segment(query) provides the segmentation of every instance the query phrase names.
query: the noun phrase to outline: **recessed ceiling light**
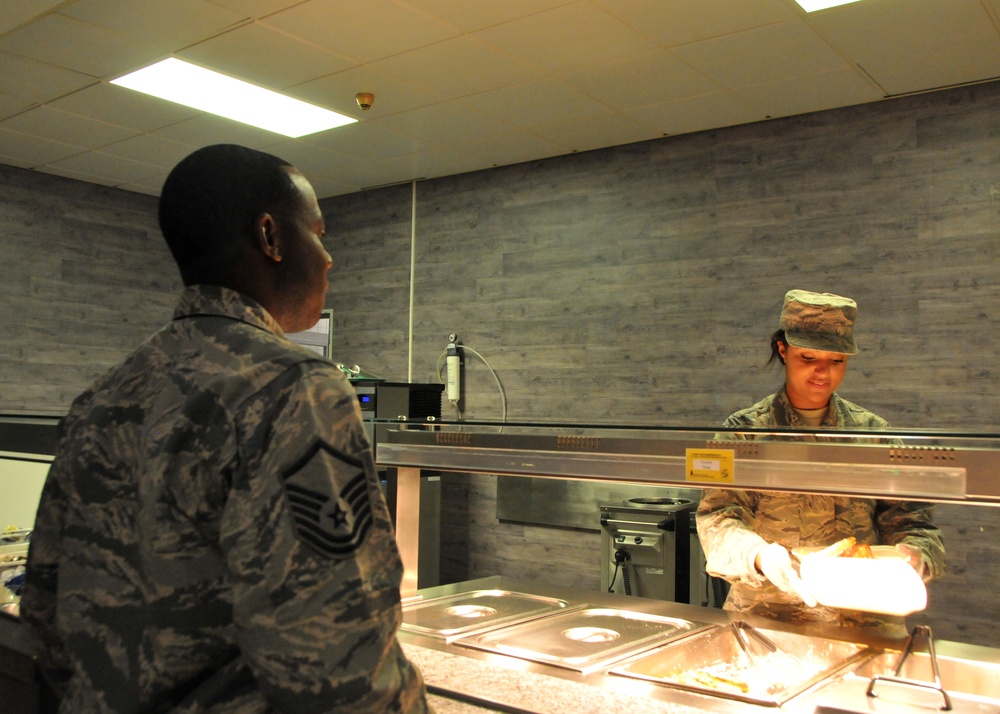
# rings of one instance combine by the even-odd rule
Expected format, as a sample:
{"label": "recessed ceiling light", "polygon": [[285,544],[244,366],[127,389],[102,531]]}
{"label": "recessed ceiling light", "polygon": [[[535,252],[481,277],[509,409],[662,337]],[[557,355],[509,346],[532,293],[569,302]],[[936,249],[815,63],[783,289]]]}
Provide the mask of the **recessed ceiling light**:
{"label": "recessed ceiling light", "polygon": [[170,58],[110,81],[114,84],[294,138],[356,122],[357,120],[174,58]]}
{"label": "recessed ceiling light", "polygon": [[813,12],[842,5],[850,4],[860,0],[795,0],[806,12]]}

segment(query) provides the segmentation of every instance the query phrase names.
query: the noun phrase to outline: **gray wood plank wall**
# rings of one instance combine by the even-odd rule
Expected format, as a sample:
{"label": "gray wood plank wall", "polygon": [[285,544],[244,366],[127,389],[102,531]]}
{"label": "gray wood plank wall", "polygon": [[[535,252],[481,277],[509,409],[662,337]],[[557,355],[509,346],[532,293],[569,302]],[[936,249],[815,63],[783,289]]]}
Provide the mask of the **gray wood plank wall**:
{"label": "gray wood plank wall", "polygon": [[[992,430],[1000,426],[997,353],[1000,299],[1000,82],[649,142],[418,183],[412,380],[435,382],[437,361],[452,331],[487,361],[502,382],[511,418],[712,425],[779,386],[781,373],[762,368],[783,293],[793,287],[844,293],[858,300],[860,354],[853,358],[841,393],[901,426]],[[179,281],[155,228],[155,199],[0,166],[0,229],[6,249],[0,265],[0,317],[2,321],[0,411],[64,412],[71,398],[169,316]],[[327,304],[335,309],[334,358],[396,381],[407,379],[411,186],[400,186],[324,200],[334,266]],[[598,533],[497,522],[495,477],[454,475],[445,477],[444,578],[454,580],[498,573],[593,589],[599,586]],[[950,572],[932,587],[930,608],[921,618],[941,637],[988,644],[1000,613],[991,585],[1000,571],[1000,509],[940,506],[937,514],[948,541]],[[466,353],[463,406],[466,418],[499,418],[500,392],[483,360]]]}
{"label": "gray wood plank wall", "polygon": [[0,165],[0,242],[3,246],[0,266],[0,412],[64,414],[73,398],[109,367],[122,359],[148,334],[168,320],[180,286],[177,270],[158,231],[155,198]]}
{"label": "gray wood plank wall", "polygon": [[[713,425],[779,386],[782,373],[763,368],[784,292],[794,287],[853,296],[858,301],[860,354],[852,359],[841,393],[901,426],[994,430],[1000,425],[1000,369],[996,357],[1000,317],[1000,82],[974,87],[592,152],[417,184],[413,380],[437,381],[436,363],[451,331],[483,356],[498,374],[508,399],[509,418]],[[332,276],[331,303],[336,310],[335,355],[392,379],[405,378],[411,188],[404,186],[325,201],[337,264]],[[497,573],[596,591],[600,581],[599,532],[497,522],[495,476],[444,476],[443,578],[455,581]],[[1000,509],[939,506],[936,514],[948,542],[950,573],[931,587],[929,610],[919,617],[943,637],[991,644],[1000,609],[992,584],[1000,570]],[[469,418],[499,419],[502,401],[492,376],[477,356],[465,354],[463,410]]]}

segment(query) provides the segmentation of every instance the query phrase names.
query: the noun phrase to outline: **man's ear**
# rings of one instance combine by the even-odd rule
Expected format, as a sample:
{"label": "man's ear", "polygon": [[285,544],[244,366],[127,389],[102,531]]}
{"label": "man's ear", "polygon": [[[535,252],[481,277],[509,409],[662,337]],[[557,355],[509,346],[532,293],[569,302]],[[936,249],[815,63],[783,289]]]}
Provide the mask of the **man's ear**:
{"label": "man's ear", "polygon": [[280,262],[282,259],[277,224],[272,215],[268,213],[262,213],[255,222],[256,239],[258,246],[266,256],[275,262]]}

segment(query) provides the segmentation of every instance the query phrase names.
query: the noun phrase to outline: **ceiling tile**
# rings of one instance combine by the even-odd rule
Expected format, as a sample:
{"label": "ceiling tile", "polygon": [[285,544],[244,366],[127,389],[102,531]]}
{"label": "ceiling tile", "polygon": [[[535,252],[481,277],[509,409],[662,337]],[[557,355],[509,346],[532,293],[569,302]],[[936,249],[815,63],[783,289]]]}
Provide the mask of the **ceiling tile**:
{"label": "ceiling tile", "polygon": [[566,85],[553,80],[544,80],[510,87],[457,100],[458,104],[484,113],[519,127],[541,126],[606,113],[612,108]]}
{"label": "ceiling tile", "polygon": [[23,162],[22,165],[37,166],[85,152],[85,148],[81,147],[31,136],[11,131],[0,129],[0,156],[13,158]]}
{"label": "ceiling tile", "polygon": [[245,19],[243,15],[201,0],[107,0],[77,0],[59,9],[59,13],[76,19],[93,26],[140,41],[158,52],[167,52],[199,40],[208,35],[219,32]]}
{"label": "ceiling tile", "polygon": [[42,166],[37,169],[42,172],[75,180],[89,183],[107,186],[117,186],[119,183],[116,179],[80,171],[50,165]]}
{"label": "ceiling tile", "polygon": [[1000,77],[1000,33],[982,4],[977,0],[882,0],[878,2],[863,2],[832,9],[810,17],[809,22],[834,46],[851,57],[890,95]]}
{"label": "ceiling tile", "polygon": [[196,147],[168,140],[148,134],[143,134],[103,147],[101,151],[108,154],[161,167],[170,170],[185,157],[194,151]]}
{"label": "ceiling tile", "polygon": [[477,160],[463,154],[445,149],[431,149],[426,151],[421,151],[396,159],[371,162],[365,166],[365,177],[368,182],[363,184],[358,188],[367,189],[419,180],[464,173],[482,168],[482,164]]}
{"label": "ceiling tile", "polygon": [[[347,156],[340,159],[335,166],[330,166],[328,170],[318,175],[314,173],[307,177],[314,186],[321,185],[324,178],[328,179],[338,184],[352,186],[357,190],[367,187],[379,186],[386,183],[402,181],[410,178],[397,173],[395,178],[387,178],[383,168],[376,168],[376,162]],[[317,195],[321,195],[318,188]]]}
{"label": "ceiling tile", "polygon": [[747,87],[735,92],[746,104],[756,108],[760,113],[772,117],[788,116],[829,109],[835,107],[860,104],[881,99],[883,95],[874,84],[853,68],[844,68],[839,70]]}
{"label": "ceiling tile", "polygon": [[386,180],[381,183],[394,183],[399,182],[398,176],[408,176],[410,180],[424,178],[431,178],[464,173],[482,168],[479,161],[459,152],[443,149],[430,149],[399,157],[391,162],[384,160],[376,163],[375,169],[384,169]]}
{"label": "ceiling tile", "polygon": [[765,119],[765,115],[734,96],[724,93],[715,93],[626,111],[627,115],[640,122],[649,126],[663,135],[675,135],[715,128],[754,122]]}
{"label": "ceiling tile", "polygon": [[265,17],[300,3],[303,0],[208,0],[214,4],[232,10],[250,18],[258,18]]}
{"label": "ceiling tile", "polygon": [[265,148],[266,152],[273,154],[287,161],[301,171],[307,178],[328,173],[342,157],[336,153],[317,144],[303,139],[293,139],[269,145]]}
{"label": "ceiling tile", "polygon": [[36,59],[54,65],[99,78],[135,67],[156,57],[160,51],[150,49],[137,40],[95,27],[60,14],[51,14],[0,37],[0,50]]}
{"label": "ceiling tile", "polygon": [[510,131],[510,125],[462,106],[457,102],[449,102],[397,114],[377,120],[379,124],[400,133],[419,138],[431,145],[438,146],[484,138],[494,133]]}
{"label": "ceiling tile", "polygon": [[501,2],[469,2],[469,0],[405,0],[406,4],[435,17],[447,24],[452,25],[465,32],[469,32],[534,14],[559,6],[569,4],[573,0],[505,0]]}
{"label": "ceiling tile", "polygon": [[44,103],[66,94],[96,83],[93,77],[38,61],[4,52],[0,52],[0,93],[38,103]]}
{"label": "ceiling tile", "polygon": [[136,132],[116,125],[89,119],[46,107],[39,107],[0,122],[0,128],[58,142],[69,143],[91,149],[95,149],[135,135]]}
{"label": "ceiling tile", "polygon": [[0,34],[7,32],[62,4],[64,0],[3,0],[3,12],[0,16]]}
{"label": "ceiling tile", "polygon": [[593,0],[597,4],[627,24],[653,38],[666,47],[672,47],[796,19],[801,15],[788,0],[671,0],[667,2],[660,0]]}
{"label": "ceiling tile", "polygon": [[118,86],[101,82],[51,102],[49,106],[83,116],[128,127],[140,131],[148,131],[198,116],[201,112],[181,105]]}
{"label": "ceiling tile", "polygon": [[496,167],[565,154],[564,148],[539,136],[523,132],[510,132],[506,134],[499,134],[477,141],[458,144],[453,148],[457,151],[479,160],[484,167]]}
{"label": "ceiling tile", "polygon": [[658,52],[567,74],[562,79],[586,94],[610,106],[622,109],[673,100],[717,91],[721,88],[705,75],[698,72],[667,51]]}
{"label": "ceiling tile", "polygon": [[620,112],[612,112],[604,115],[550,125],[533,129],[531,132],[574,152],[627,144],[661,137],[660,133]]}
{"label": "ceiling tile", "polygon": [[197,147],[221,143],[232,143],[239,144],[252,148],[260,148],[285,139],[284,136],[238,122],[209,114],[203,114],[194,118],[159,128],[151,133],[157,137]]}
{"label": "ceiling tile", "polygon": [[[0,0],[0,162],[156,194],[165,172],[192,149],[212,143],[233,142],[290,154],[307,167],[321,197],[368,187],[590,149],[878,100],[886,93],[923,91],[1000,76],[1000,0],[869,0],[808,15],[790,0],[377,0]],[[294,140],[114,86],[101,81],[173,53],[357,118],[357,125]],[[47,166],[106,141],[98,169],[81,159],[52,169]],[[364,113],[356,106],[356,93],[374,92],[374,106]],[[156,176],[133,179],[136,163],[155,167]]]}
{"label": "ceiling tile", "polygon": [[162,173],[163,168],[97,151],[91,151],[48,163],[51,169],[62,169],[105,178],[115,183],[132,182]]}
{"label": "ceiling tile", "polygon": [[309,177],[309,180],[315,191],[318,197],[329,197],[358,192],[363,186],[344,183],[323,175]]}
{"label": "ceiling tile", "polygon": [[396,133],[387,127],[374,122],[370,126],[363,122],[359,122],[312,135],[306,138],[309,144],[314,144],[346,156],[351,156],[368,160],[375,160],[398,156],[427,148],[426,143],[417,138]]}
{"label": "ceiling tile", "polygon": [[430,89],[443,97],[452,98],[491,90],[517,83],[538,78],[538,72],[468,37],[458,37],[372,63],[376,69],[404,80]]}
{"label": "ceiling tile", "polygon": [[720,37],[675,48],[673,52],[685,62],[727,87],[734,88],[758,84],[836,69],[844,66],[844,60],[812,29],[801,20],[797,20]]}
{"label": "ceiling tile", "polygon": [[[255,22],[217,36],[176,53],[180,57],[271,89],[280,90],[349,68],[353,64],[344,59]],[[261,52],[261,47],[268,47],[268,52]]]}
{"label": "ceiling tile", "polygon": [[651,52],[657,48],[653,42],[599,8],[588,2],[579,2],[479,31],[475,36],[510,56],[547,72],[562,72],[619,60]]}
{"label": "ceiling tile", "polygon": [[31,102],[22,98],[9,96],[0,94],[0,119],[5,119],[26,110],[32,106]]}
{"label": "ceiling tile", "polygon": [[424,15],[389,0],[309,0],[265,19],[267,25],[359,62],[369,62],[440,41],[458,35],[457,31]]}
{"label": "ceiling tile", "polygon": [[[437,103],[442,100],[439,95],[377,71],[369,66],[354,68],[290,88],[286,93],[356,118],[383,116]],[[370,110],[363,112],[358,107],[355,97],[358,92],[369,92],[375,94],[375,100]]]}

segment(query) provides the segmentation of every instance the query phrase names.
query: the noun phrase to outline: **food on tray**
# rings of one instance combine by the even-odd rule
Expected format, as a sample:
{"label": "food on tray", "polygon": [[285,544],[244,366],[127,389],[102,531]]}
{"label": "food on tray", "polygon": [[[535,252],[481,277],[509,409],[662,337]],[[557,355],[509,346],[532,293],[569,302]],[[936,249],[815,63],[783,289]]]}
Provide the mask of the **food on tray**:
{"label": "food on tray", "polygon": [[[925,609],[927,600],[926,588],[917,572],[894,546],[858,546],[853,538],[847,538],[819,550],[801,549],[796,553],[800,560],[800,573],[803,580],[820,604],[831,607],[902,616]],[[823,555],[835,557],[816,557]]]}
{"label": "food on tray", "polygon": [[822,671],[825,665],[808,658],[797,660],[780,651],[756,656],[752,660],[744,655],[739,655],[735,658],[670,674],[665,679],[683,685],[706,688],[736,694],[749,694],[762,697],[793,688],[797,684],[815,676]]}
{"label": "food on tray", "polygon": [[680,684],[697,685],[714,689],[719,689],[732,688],[737,690],[742,693],[747,693],[750,687],[747,683],[712,674],[708,672],[693,670],[679,673],[673,676],[672,679]]}
{"label": "food on tray", "polygon": [[843,539],[815,553],[815,555],[834,557],[869,558],[874,557],[871,547],[866,544],[858,544],[855,537],[851,536]]}

